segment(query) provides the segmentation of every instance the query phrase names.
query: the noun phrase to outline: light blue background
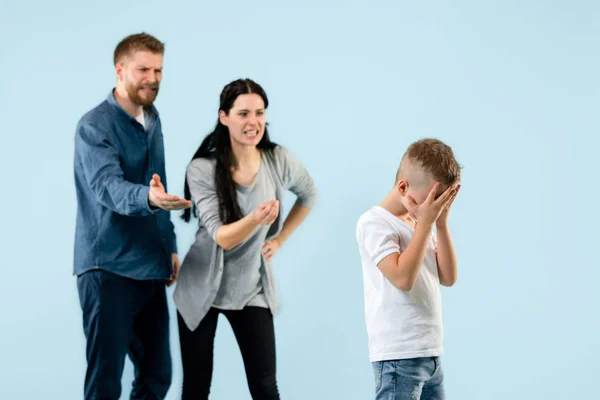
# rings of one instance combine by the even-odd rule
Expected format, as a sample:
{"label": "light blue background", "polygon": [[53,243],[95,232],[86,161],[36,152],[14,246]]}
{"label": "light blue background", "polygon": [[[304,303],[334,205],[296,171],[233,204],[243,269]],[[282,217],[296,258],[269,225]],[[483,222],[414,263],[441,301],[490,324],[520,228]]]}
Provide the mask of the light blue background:
{"label": "light blue background", "polygon": [[[290,6],[274,1],[212,3],[149,1],[0,1],[0,113],[3,229],[0,294],[0,399],[81,399],[85,365],[84,340],[75,280],[71,275],[75,209],[72,163],[74,127],[81,115],[104,99],[115,83],[111,52],[124,35],[145,30],[166,42],[164,78],[157,103],[164,125],[168,177],[172,192],[181,196],[185,167],[203,137],[215,124],[220,89],[237,77],[252,77],[264,86],[273,104],[268,113],[272,138],[288,147],[311,170],[319,190],[319,205],[274,260],[283,308],[276,319],[279,386],[284,399],[370,399],[373,392],[373,375],[368,359],[363,307],[361,268],[354,238],[355,223],[360,214],[383,198],[392,183],[399,160],[409,142],[431,135],[450,143],[464,169],[463,187],[450,217],[460,264],[459,284],[443,291],[446,338],[444,363],[449,400],[564,399],[592,398],[597,391],[600,318],[598,308],[598,144],[600,5],[593,1],[373,1],[328,2],[326,7],[309,0]],[[228,323],[221,318],[217,334],[212,392],[214,399],[249,399],[241,357]],[[182,377],[176,323],[169,289],[174,377],[168,399],[179,398]],[[195,228],[182,222],[174,215],[182,258],[191,243]],[[132,371],[129,361],[124,376],[123,399],[129,394]]]}

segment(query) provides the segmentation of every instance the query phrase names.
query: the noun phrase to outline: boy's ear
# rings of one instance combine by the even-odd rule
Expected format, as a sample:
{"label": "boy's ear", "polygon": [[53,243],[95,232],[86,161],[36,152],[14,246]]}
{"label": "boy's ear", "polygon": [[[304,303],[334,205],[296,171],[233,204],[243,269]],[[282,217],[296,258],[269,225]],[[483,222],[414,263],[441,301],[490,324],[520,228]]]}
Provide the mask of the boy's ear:
{"label": "boy's ear", "polygon": [[402,179],[397,182],[396,187],[397,191],[402,195],[405,196],[408,189],[408,182],[405,180]]}

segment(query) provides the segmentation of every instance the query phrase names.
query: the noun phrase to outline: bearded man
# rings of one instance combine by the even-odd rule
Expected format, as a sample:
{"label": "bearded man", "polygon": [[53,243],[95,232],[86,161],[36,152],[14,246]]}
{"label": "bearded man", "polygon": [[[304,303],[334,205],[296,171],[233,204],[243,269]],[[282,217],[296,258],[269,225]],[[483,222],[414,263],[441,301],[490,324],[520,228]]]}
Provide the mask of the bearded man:
{"label": "bearded man", "polygon": [[107,99],[84,115],[78,123],[75,138],[74,172],[77,200],[77,214],[74,253],[74,269],[83,316],[87,364],[84,386],[84,399],[120,399],[121,383],[126,354],[136,367],[131,399],[164,399],[171,383],[172,369],[169,342],[169,318],[165,286],[175,283],[180,266],[174,230],[169,211],[191,207],[190,201],[167,194],[163,137],[159,115],[153,103],[158,93],[162,76],[164,44],[151,35],[141,33],[125,37],[114,50],[114,60],[117,82]]}

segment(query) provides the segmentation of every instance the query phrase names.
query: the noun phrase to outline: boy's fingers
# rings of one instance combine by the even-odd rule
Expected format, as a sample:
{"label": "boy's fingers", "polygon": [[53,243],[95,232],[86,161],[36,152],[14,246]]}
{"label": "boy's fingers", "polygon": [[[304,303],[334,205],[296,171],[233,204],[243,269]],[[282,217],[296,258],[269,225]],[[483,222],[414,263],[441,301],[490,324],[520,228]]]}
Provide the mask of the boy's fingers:
{"label": "boy's fingers", "polygon": [[415,200],[410,196],[407,196],[408,203],[408,211],[412,218],[417,219],[416,216],[416,211],[418,207]]}
{"label": "boy's fingers", "polygon": [[442,206],[445,207],[449,207],[450,203],[451,204],[454,197],[454,192],[452,192],[452,194],[446,197],[442,203]]}
{"label": "boy's fingers", "polygon": [[408,200],[408,205],[411,210],[415,212],[416,212],[417,208],[419,208],[419,206],[415,200],[411,196],[407,196]]}
{"label": "boy's fingers", "polygon": [[439,182],[436,182],[430,191],[428,196],[427,199],[427,200],[432,201],[434,201],[436,196],[436,194],[439,188],[440,184]]}
{"label": "boy's fingers", "polygon": [[455,187],[453,186],[449,186],[442,194],[437,200],[438,203],[444,204],[449,200],[447,199],[451,198],[455,191]]}
{"label": "boy's fingers", "polygon": [[415,206],[417,206],[416,202],[409,194],[407,197],[408,200],[410,205],[414,207]]}
{"label": "boy's fingers", "polygon": [[445,207],[449,208],[452,204],[454,200],[455,199],[458,192],[458,189],[455,189],[452,194],[449,198],[444,204],[444,208]]}

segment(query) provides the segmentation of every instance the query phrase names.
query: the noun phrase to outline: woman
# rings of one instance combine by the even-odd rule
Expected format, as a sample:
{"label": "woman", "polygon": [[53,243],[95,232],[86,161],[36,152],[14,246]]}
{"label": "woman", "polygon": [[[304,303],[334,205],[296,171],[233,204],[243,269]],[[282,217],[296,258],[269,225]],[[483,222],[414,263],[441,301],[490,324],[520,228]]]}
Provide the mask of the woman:
{"label": "woman", "polygon": [[[229,320],[241,350],[252,399],[279,399],[276,378],[276,364],[273,319],[277,304],[271,259],[308,214],[315,200],[316,192],[311,178],[302,165],[284,148],[270,141],[265,120],[268,99],[261,86],[249,79],[232,81],[221,92],[218,122],[213,132],[204,139],[187,169],[185,192],[186,199],[192,200],[193,208],[184,212],[183,219],[188,223],[192,214],[199,217],[199,227],[195,240],[183,262],[174,296],[178,311],[178,321],[183,368],[183,399],[207,399],[209,394],[213,365],[213,347],[218,317],[222,313]],[[297,195],[297,201],[284,222],[280,215],[283,197],[286,189]]]}

